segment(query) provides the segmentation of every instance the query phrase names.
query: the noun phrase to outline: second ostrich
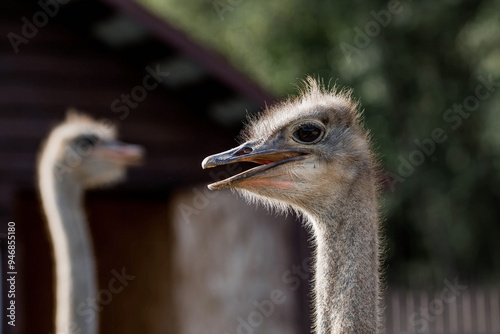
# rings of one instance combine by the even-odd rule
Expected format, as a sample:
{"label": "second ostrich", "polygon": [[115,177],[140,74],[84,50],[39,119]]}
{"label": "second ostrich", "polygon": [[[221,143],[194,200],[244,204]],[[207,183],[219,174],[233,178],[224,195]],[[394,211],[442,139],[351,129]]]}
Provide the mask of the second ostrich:
{"label": "second ostrich", "polygon": [[38,176],[39,188],[44,211],[46,215],[54,252],[56,280],[56,306],[55,333],[62,334],[80,333],[85,334],[94,334],[98,332],[98,315],[85,306],[88,299],[97,297],[97,280],[93,247],[83,207],[83,193],[85,189],[113,183],[124,178],[126,166],[137,164],[141,160],[143,153],[141,147],[116,141],[116,130],[79,113],[69,112],[66,121],[54,128],[47,139],[40,156],[38,167]]}
{"label": "second ostrich", "polygon": [[269,206],[284,210],[290,208],[303,215],[314,236],[316,260],[314,285],[315,313],[314,329],[317,334],[362,333],[379,333],[381,313],[379,305],[379,222],[377,198],[377,165],[371,149],[368,133],[361,124],[357,103],[353,101],[348,90],[326,89],[314,79],[308,78],[303,94],[296,98],[288,100],[266,111],[259,117],[250,121],[243,133],[244,143],[236,148],[205,158],[201,167],[206,168],[244,161],[257,163],[261,165],[224,180],[208,185],[211,190],[235,189],[251,200],[260,201]]}

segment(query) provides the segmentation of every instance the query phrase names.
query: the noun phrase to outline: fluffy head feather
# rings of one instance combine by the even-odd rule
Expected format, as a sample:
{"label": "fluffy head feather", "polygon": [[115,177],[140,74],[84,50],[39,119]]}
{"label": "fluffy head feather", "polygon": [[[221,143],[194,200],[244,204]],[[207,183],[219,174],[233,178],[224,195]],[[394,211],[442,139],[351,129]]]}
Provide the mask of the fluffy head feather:
{"label": "fluffy head feather", "polygon": [[321,112],[331,110],[333,117],[338,125],[342,125],[349,126],[358,122],[360,118],[360,113],[358,110],[359,103],[352,98],[352,90],[347,88],[340,88],[335,85],[329,89],[322,83],[311,77],[308,77],[302,81],[303,87],[299,87],[299,95],[295,97],[291,97],[265,110],[256,116],[249,116],[245,127],[240,136],[243,141],[247,141],[266,138],[288,124],[300,119],[309,117],[314,118],[320,116]]}
{"label": "fluffy head feather", "polygon": [[[304,149],[309,153],[306,159],[276,167],[280,174],[287,175],[287,179],[293,181],[285,188],[281,188],[274,183],[244,182],[233,187],[251,202],[260,202],[269,208],[273,207],[280,212],[286,212],[290,208],[299,213],[309,212],[313,209],[321,211],[325,204],[325,196],[330,200],[337,196],[341,196],[356,179],[375,172],[376,163],[370,147],[369,133],[363,127],[358,102],[352,98],[350,89],[341,89],[335,86],[328,88],[309,76],[303,83],[300,96],[290,98],[285,101],[265,110],[256,117],[250,117],[245,128],[241,134],[241,139],[248,142],[259,142],[265,145],[273,142],[280,148]],[[305,145],[292,140],[294,126],[310,120],[323,124],[325,133],[324,138],[313,145]]]}

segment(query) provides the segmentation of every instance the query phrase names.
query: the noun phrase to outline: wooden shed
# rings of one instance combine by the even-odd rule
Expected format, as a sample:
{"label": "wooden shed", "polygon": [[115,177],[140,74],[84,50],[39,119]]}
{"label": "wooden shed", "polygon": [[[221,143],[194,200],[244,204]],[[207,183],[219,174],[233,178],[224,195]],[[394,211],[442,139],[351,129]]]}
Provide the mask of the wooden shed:
{"label": "wooden shed", "polygon": [[[5,0],[1,2],[0,87],[0,232],[5,238],[8,222],[16,222],[16,327],[8,325],[2,312],[2,333],[53,333],[53,266],[50,245],[35,186],[37,153],[44,138],[53,126],[62,120],[68,106],[83,110],[97,118],[110,120],[118,126],[121,140],[143,145],[147,152],[146,164],[130,171],[126,182],[112,189],[92,191],[85,199],[97,257],[100,293],[101,333],[236,333],[245,321],[257,333],[297,333],[308,330],[307,305],[303,300],[307,290],[307,277],[302,277],[307,260],[299,225],[247,205],[235,196],[225,193],[209,194],[204,185],[224,175],[227,171],[219,170],[211,173],[201,170],[200,163],[205,156],[235,146],[234,138],[247,112],[252,113],[273,102],[273,97],[228,64],[223,58],[192,41],[184,34],[130,0],[30,1]],[[258,318],[258,304],[277,288],[286,294],[286,303],[275,307],[271,315]],[[104,298],[107,283],[121,270],[133,277],[119,293]],[[146,75],[154,77],[158,84],[144,85]],[[4,261],[2,283],[8,270]],[[3,283],[3,303],[8,301]],[[1,244],[5,261],[5,243]]]}

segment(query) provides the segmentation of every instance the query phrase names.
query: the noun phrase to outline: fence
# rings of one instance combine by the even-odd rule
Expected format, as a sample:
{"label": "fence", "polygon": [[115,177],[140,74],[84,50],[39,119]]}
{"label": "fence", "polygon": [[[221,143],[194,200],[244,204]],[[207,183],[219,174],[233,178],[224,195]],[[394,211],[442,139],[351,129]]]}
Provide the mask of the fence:
{"label": "fence", "polygon": [[498,290],[486,290],[464,286],[455,287],[449,282],[448,288],[438,291],[415,291],[391,290],[387,292],[385,315],[386,319],[385,330],[386,334],[411,334],[415,333],[438,334],[500,334],[500,306]]}

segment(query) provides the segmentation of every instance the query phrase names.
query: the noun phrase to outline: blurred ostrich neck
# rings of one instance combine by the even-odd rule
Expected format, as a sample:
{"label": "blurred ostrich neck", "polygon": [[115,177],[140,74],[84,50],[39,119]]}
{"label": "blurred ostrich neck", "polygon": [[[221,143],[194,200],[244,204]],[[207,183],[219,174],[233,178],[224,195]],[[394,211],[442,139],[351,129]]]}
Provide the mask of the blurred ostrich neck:
{"label": "blurred ostrich neck", "polygon": [[65,174],[62,180],[57,179],[51,166],[42,166],[42,178],[40,182],[43,204],[47,217],[49,229],[52,240],[56,272],[56,334],[69,334],[73,333],[92,334],[97,332],[97,313],[89,314],[88,298],[96,297],[96,277],[94,261],[94,256],[90,234],[83,209],[83,190],[80,184],[69,174]]}
{"label": "blurred ostrich neck", "polygon": [[344,193],[332,200],[327,212],[309,216],[313,224],[317,246],[316,255],[316,275],[315,279],[316,313],[315,329],[317,334],[360,333],[368,333],[372,334],[378,332],[379,311],[378,302],[379,296],[378,261],[378,220],[376,194],[375,186],[365,179],[360,178]]}

